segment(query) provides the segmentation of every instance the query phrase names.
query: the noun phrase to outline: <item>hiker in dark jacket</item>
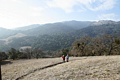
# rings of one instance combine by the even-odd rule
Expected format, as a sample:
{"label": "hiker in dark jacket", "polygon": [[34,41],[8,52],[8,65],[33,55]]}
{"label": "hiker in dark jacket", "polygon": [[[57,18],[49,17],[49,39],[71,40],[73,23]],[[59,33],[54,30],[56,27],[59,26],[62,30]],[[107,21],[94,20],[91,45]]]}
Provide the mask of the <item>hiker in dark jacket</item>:
{"label": "hiker in dark jacket", "polygon": [[63,62],[65,62],[65,56],[64,55],[62,56]]}
{"label": "hiker in dark jacket", "polygon": [[65,50],[63,48],[62,53],[63,62],[65,62],[65,58],[67,54]]}

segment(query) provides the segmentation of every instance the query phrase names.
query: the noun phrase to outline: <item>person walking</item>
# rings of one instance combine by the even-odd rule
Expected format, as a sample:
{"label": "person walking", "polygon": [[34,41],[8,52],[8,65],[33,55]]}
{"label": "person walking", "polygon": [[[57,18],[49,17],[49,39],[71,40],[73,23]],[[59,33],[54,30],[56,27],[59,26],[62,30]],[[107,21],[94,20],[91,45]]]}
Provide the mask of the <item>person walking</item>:
{"label": "person walking", "polygon": [[69,55],[67,53],[66,60],[68,63],[69,61]]}
{"label": "person walking", "polygon": [[62,56],[63,62],[65,62],[65,56],[64,55]]}

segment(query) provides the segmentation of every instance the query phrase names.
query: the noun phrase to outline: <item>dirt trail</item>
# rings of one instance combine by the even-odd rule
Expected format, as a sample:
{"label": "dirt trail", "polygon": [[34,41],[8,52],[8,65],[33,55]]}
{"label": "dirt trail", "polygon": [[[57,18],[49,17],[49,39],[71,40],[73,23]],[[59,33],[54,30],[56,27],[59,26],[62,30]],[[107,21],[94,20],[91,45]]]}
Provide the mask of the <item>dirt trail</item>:
{"label": "dirt trail", "polygon": [[28,73],[21,76],[16,79],[17,80],[21,79],[30,74],[35,72],[36,71],[42,70],[47,68],[55,66],[59,64],[62,64],[64,62],[60,62],[58,63],[52,64],[44,67],[33,70],[32,70]]}
{"label": "dirt trail", "polygon": [[10,61],[13,63],[10,64],[2,65],[2,76],[3,80],[14,80],[31,72],[37,71],[36,70],[44,67],[50,65],[57,63],[59,63],[61,60],[61,58],[45,58],[47,59],[43,58],[45,59],[38,59],[24,60],[20,60]]}
{"label": "dirt trail", "polygon": [[35,71],[35,72],[28,75],[23,78],[19,79],[22,80],[120,80],[120,56],[95,56],[97,57],[92,57],[82,58],[81,60],[81,56],[78,60],[73,60],[69,62],[63,63],[65,64],[60,64],[52,67],[46,68],[42,70]]}
{"label": "dirt trail", "polygon": [[[47,68],[55,66],[59,64],[62,64],[62,58],[45,58],[47,59],[44,58],[42,59],[38,59],[24,60],[19,60],[11,61],[11,63],[9,64],[2,65],[2,79],[5,80],[18,80],[33,73],[37,71],[43,70]],[[84,57],[81,58],[77,57],[70,57],[71,62],[73,60],[83,59]]]}
{"label": "dirt trail", "polygon": [[[24,77],[29,75],[37,71],[38,71],[48,68],[56,66],[60,64],[66,63],[64,62],[60,62],[53,64],[42,67],[43,68],[38,68],[34,70],[28,71],[30,72],[21,76],[14,80],[19,80],[24,78]],[[69,61],[73,61],[86,59],[88,58],[83,58],[81,59],[73,59]]]}

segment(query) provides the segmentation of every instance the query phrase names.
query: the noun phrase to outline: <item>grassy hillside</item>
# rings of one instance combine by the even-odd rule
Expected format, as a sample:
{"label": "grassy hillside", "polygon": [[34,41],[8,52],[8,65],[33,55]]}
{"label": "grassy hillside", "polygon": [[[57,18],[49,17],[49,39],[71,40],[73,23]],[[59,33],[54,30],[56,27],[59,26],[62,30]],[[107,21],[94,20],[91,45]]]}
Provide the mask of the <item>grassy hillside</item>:
{"label": "grassy hillside", "polygon": [[58,63],[62,61],[61,58],[55,58],[41,59],[25,60],[11,61],[11,64],[2,65],[2,72],[3,80],[7,80],[5,79],[12,80],[16,80],[14,79],[21,80],[55,80],[120,80],[120,56],[97,56],[95,57],[70,57],[70,61],[65,63],[59,64],[52,66],[44,68],[46,66],[53,64]]}

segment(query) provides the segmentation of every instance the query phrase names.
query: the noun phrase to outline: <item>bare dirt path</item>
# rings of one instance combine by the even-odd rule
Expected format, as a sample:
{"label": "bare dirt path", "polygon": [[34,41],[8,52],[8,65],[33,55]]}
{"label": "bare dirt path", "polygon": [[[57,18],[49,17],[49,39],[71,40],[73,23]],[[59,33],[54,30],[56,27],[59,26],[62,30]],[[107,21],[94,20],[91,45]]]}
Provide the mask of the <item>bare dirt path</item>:
{"label": "bare dirt path", "polygon": [[[61,61],[63,60],[60,58],[47,58],[45,59],[39,59],[25,60],[21,60],[11,61],[11,63],[10,64],[2,65],[2,76],[3,80],[18,80],[28,75],[37,71],[39,71],[43,69],[57,65],[63,63]],[[76,57],[70,59],[72,60],[81,59],[79,58],[74,58]]]}
{"label": "bare dirt path", "polygon": [[35,71],[35,72],[28,75],[21,79],[19,80],[120,80],[120,56],[97,56],[95,57],[79,58],[78,60],[74,60],[67,63],[61,64],[51,67],[38,71]]}
{"label": "bare dirt path", "polygon": [[34,70],[28,71],[30,72],[21,76],[16,79],[17,80],[24,78],[26,76],[30,75],[30,74],[35,72],[38,71],[51,67],[55,66],[59,64],[62,64],[64,62],[61,62],[53,64],[40,68],[38,68]]}
{"label": "bare dirt path", "polygon": [[42,67],[46,66],[60,62],[62,60],[59,58],[55,58],[55,61],[52,57],[51,59],[38,59],[26,60],[22,60],[10,61],[13,63],[10,64],[2,65],[2,76],[3,80],[14,80],[31,72],[40,68],[44,68]]}
{"label": "bare dirt path", "polygon": [[[65,62],[59,62],[57,63],[56,63],[42,67],[43,68],[38,68],[29,72],[29,73],[23,75],[17,78],[16,80],[23,79],[25,79],[23,78],[31,74],[36,72],[37,71],[43,70],[44,69],[56,66],[60,64],[63,64]],[[72,58],[70,61],[80,60],[80,57],[79,59],[75,58]],[[86,58],[82,58],[82,60],[84,59],[88,59]]]}

